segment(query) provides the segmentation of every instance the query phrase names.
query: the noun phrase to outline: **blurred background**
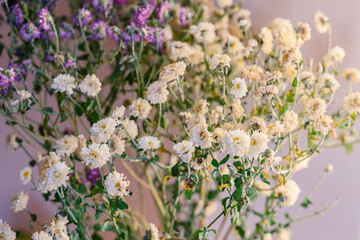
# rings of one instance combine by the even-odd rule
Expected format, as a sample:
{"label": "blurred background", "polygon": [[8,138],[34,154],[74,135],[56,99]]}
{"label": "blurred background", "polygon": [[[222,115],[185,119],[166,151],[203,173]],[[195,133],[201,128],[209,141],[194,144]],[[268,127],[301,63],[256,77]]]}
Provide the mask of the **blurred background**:
{"label": "blurred background", "polygon": [[[360,239],[360,181],[358,177],[360,169],[360,145],[355,147],[352,154],[347,154],[344,148],[338,148],[330,149],[310,161],[308,168],[297,173],[294,178],[302,190],[298,203],[306,196],[316,183],[327,164],[334,164],[334,171],[324,182],[312,198],[314,204],[299,214],[305,216],[323,208],[323,202],[331,204],[338,196],[341,200],[336,207],[322,216],[316,216],[306,221],[300,222],[293,226],[293,239],[297,240],[308,239],[325,239],[329,240],[348,239]],[[305,62],[309,60],[310,56],[314,57],[314,64],[321,60],[326,51],[326,35],[317,33],[313,23],[313,16],[316,11],[321,10],[329,17],[332,25],[333,39],[332,46],[338,45],[345,49],[346,55],[342,65],[338,69],[340,73],[337,79],[343,87],[338,90],[333,105],[340,106],[343,98],[347,93],[346,83],[342,76],[342,70],[346,67],[355,67],[360,69],[360,30],[359,26],[360,20],[360,1],[354,0],[273,0],[249,0],[244,3],[244,8],[249,9],[252,13],[251,17],[253,30],[257,31],[262,27],[269,24],[275,17],[289,18],[295,26],[298,21],[309,23],[312,28],[312,39],[303,45],[302,50]],[[51,218],[56,211],[49,203],[45,203],[42,196],[36,191],[31,191],[31,183],[24,187],[18,180],[19,173],[30,159],[20,150],[10,154],[5,148],[6,136],[13,131],[5,125],[4,119],[0,118],[1,133],[0,142],[0,218],[9,223],[14,230],[30,231],[29,224],[29,215],[25,212],[13,213],[9,206],[10,197],[22,190],[30,192],[29,210],[37,213],[39,218],[44,222]],[[156,222],[156,216],[150,207],[145,217]],[[6,67],[8,63],[7,55],[0,58],[0,67]],[[131,206],[136,206],[139,200],[134,196],[128,199]],[[0,32],[4,35],[10,29],[6,26],[0,26]],[[354,91],[360,91],[360,84],[352,86]],[[63,2],[64,9],[60,9],[59,14],[67,12]],[[148,207],[152,203],[150,198],[146,199]],[[296,207],[285,209],[293,213]],[[329,107],[327,112],[331,114],[334,108]],[[127,173],[120,165],[119,170]],[[135,184],[131,187],[136,188]]]}

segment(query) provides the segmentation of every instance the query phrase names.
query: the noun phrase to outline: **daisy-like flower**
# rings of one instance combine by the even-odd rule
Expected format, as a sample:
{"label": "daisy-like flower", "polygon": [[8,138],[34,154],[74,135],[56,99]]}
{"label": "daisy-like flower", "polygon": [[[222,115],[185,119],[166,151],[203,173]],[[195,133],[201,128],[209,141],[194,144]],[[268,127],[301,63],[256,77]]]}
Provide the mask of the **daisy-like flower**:
{"label": "daisy-like flower", "polygon": [[134,120],[130,120],[127,118],[125,118],[122,122],[122,124],[123,126],[118,127],[116,131],[116,134],[121,136],[121,137],[125,139],[130,137],[134,139],[135,138],[137,137],[138,133],[138,129],[137,125]]}
{"label": "daisy-like flower", "polygon": [[290,240],[291,238],[291,234],[290,230],[289,230],[285,228],[281,228],[277,233],[274,238],[274,240]]}
{"label": "daisy-like flower", "polygon": [[51,25],[52,17],[48,9],[46,8],[44,8],[40,10],[39,14],[39,18],[40,28],[46,31],[53,29]]}
{"label": "daisy-like flower", "polygon": [[22,38],[27,42],[29,42],[31,40],[40,38],[40,32],[38,28],[32,23],[31,22],[23,25],[22,26],[19,33]]}
{"label": "daisy-like flower", "polygon": [[320,117],[325,114],[326,110],[326,106],[327,108],[325,101],[319,98],[310,98],[310,99],[306,101],[304,108],[305,108],[305,112],[310,120],[314,120]]}
{"label": "daisy-like flower", "polygon": [[250,147],[248,152],[247,155],[250,159],[255,158],[257,158],[260,153],[264,152],[267,148],[267,144],[269,140],[267,135],[265,133],[258,131],[254,131],[251,136],[250,139]]}
{"label": "daisy-like flower", "polygon": [[19,177],[19,181],[24,185],[31,181],[32,177],[32,171],[30,167],[26,167],[20,172]]}
{"label": "daisy-like flower", "polygon": [[245,80],[240,78],[236,78],[232,81],[232,85],[233,84],[231,89],[230,92],[235,98],[244,98],[242,97],[246,96],[248,89],[247,91],[247,86]]}
{"label": "daisy-like flower", "polygon": [[101,167],[106,164],[107,160],[108,162],[110,158],[110,149],[107,144],[103,144],[93,143],[87,147],[83,148],[81,152],[81,156],[84,163],[92,169]]}
{"label": "daisy-like flower", "polygon": [[284,125],[284,133],[287,133],[295,129],[298,125],[298,114],[293,111],[287,111],[282,115],[280,119],[282,124]]}
{"label": "daisy-like flower", "polygon": [[122,198],[127,196],[129,195],[129,191],[127,189],[130,184],[130,181],[126,180],[126,178],[123,173],[119,173],[115,171],[108,175],[105,181],[105,186],[107,191],[111,197],[118,197]]}
{"label": "daisy-like flower", "polygon": [[57,155],[62,156],[70,156],[70,154],[74,153],[78,146],[78,138],[72,135],[68,135],[66,136],[65,136],[61,139],[56,141],[56,143],[55,147]]}
{"label": "daisy-like flower", "polygon": [[194,144],[196,147],[200,147],[202,149],[206,149],[211,147],[213,140],[212,135],[207,129],[205,126],[201,127],[200,126],[196,128],[192,128],[190,131],[190,136],[191,140]]}
{"label": "daisy-like flower", "polygon": [[111,115],[112,118],[116,120],[120,120],[124,117],[125,107],[123,106],[119,106],[121,107],[116,107],[113,111]]}
{"label": "daisy-like flower", "polygon": [[40,192],[44,193],[55,190],[60,187],[64,185],[65,187],[66,181],[70,180],[68,175],[70,172],[70,168],[63,162],[58,162],[51,166],[47,169],[47,173],[41,177],[41,179],[37,187]]}
{"label": "daisy-like flower", "polygon": [[129,108],[131,116],[138,117],[141,119],[146,119],[148,116],[152,108],[152,107],[147,100],[140,98],[136,99],[138,100],[133,101]]}
{"label": "daisy-like flower", "polygon": [[183,141],[178,143],[173,146],[173,149],[178,156],[185,162],[190,162],[191,159],[195,150],[194,143],[191,141],[187,140],[183,140]]}
{"label": "daisy-like flower", "polygon": [[282,50],[287,50],[292,47],[296,47],[296,33],[289,19],[277,18],[272,21],[272,22],[269,27],[273,34],[273,36],[278,47]]}
{"label": "daisy-like flower", "polygon": [[349,114],[358,113],[360,113],[360,92],[355,92],[357,93],[352,93],[345,97],[343,103],[344,103],[344,107]]}
{"label": "daisy-like flower", "polygon": [[169,82],[173,80],[176,80],[179,76],[183,76],[185,73],[186,65],[184,62],[180,61],[166,66],[162,69],[159,76],[159,80],[167,82]]}
{"label": "daisy-like flower", "polygon": [[114,153],[118,155],[121,155],[125,150],[125,140],[123,140],[121,136],[113,135],[110,139],[110,146],[112,153]]}
{"label": "daisy-like flower", "polygon": [[52,240],[52,237],[47,233],[43,231],[39,231],[41,232],[34,232],[31,237],[31,240]]}
{"label": "daisy-like flower", "polygon": [[333,94],[340,86],[339,82],[336,80],[334,76],[328,73],[324,73],[320,78],[320,81],[323,85],[326,88],[330,89]]}
{"label": "daisy-like flower", "polygon": [[260,67],[256,65],[246,65],[241,71],[241,76],[250,80],[251,81],[257,81],[261,79],[261,76],[263,72],[263,69]]}
{"label": "daisy-like flower", "polygon": [[82,26],[87,26],[91,20],[92,19],[92,15],[90,11],[88,9],[82,8],[78,10],[78,15],[75,15],[73,18],[74,21],[77,26],[81,26],[80,25],[79,19],[81,22]]}
{"label": "daisy-like flower", "polygon": [[345,79],[347,80],[355,83],[360,82],[360,71],[358,69],[354,68],[347,68],[344,70],[344,74],[343,74]]}
{"label": "daisy-like flower", "polygon": [[267,133],[270,138],[274,136],[280,137],[284,130],[284,125],[279,121],[275,121],[275,122],[268,125],[267,128]]}
{"label": "daisy-like flower", "polygon": [[98,77],[94,74],[90,75],[87,75],[84,79],[79,85],[79,87],[82,93],[86,94],[91,97],[95,97],[101,90],[101,87],[102,85]]}
{"label": "daisy-like flower", "polygon": [[255,94],[256,96],[265,100],[269,100],[273,98],[274,96],[278,94],[279,90],[276,86],[272,85],[266,85],[258,88]]}
{"label": "daisy-like flower", "polygon": [[6,147],[9,152],[13,152],[17,149],[18,149],[20,145],[19,144],[17,141],[17,137],[15,133],[14,132],[12,133],[7,136],[6,143]]}
{"label": "daisy-like flower", "polygon": [[245,132],[239,129],[234,130],[230,131],[229,132],[224,135],[223,134],[222,140],[223,148],[224,146],[226,152],[232,156],[236,156],[240,157],[248,153],[248,152],[250,148],[250,136]]}
{"label": "daisy-like flower", "polygon": [[46,177],[48,170],[51,166],[55,164],[60,162],[61,160],[61,158],[54,152],[50,152],[49,155],[47,155],[41,158],[39,164],[39,175],[41,178]]}
{"label": "daisy-like flower", "polygon": [[67,240],[69,240],[67,229],[68,220],[66,216],[64,217],[60,215],[58,215],[58,216],[51,219],[45,226],[45,230],[49,233],[56,239]]}
{"label": "daisy-like flower", "polygon": [[27,192],[21,191],[11,198],[10,207],[15,213],[21,211],[22,211],[27,207],[29,198],[29,194]]}
{"label": "daisy-like flower", "polygon": [[174,42],[169,42],[167,45],[167,53],[169,56],[171,60],[176,61],[180,59],[187,59],[191,54],[191,46],[187,43],[179,41],[172,41]]}
{"label": "daisy-like flower", "polygon": [[159,237],[159,231],[155,224],[151,223],[149,225],[149,229],[150,235],[152,240],[157,240],[161,239]]}
{"label": "daisy-like flower", "polygon": [[167,89],[167,85],[166,82],[162,81],[155,81],[149,85],[147,92],[147,98],[150,102],[152,104],[157,104],[164,103],[168,100],[167,99],[169,92]]}
{"label": "daisy-like flower", "polygon": [[73,93],[73,89],[76,88],[75,79],[75,78],[68,74],[60,74],[55,78],[53,80],[51,86],[51,88],[55,90],[55,92],[66,92],[67,95],[72,95]]}
{"label": "daisy-like flower", "polygon": [[301,191],[299,187],[295,181],[291,179],[290,179],[286,181],[286,183],[275,188],[275,194],[283,201],[285,206],[293,206],[297,200],[299,195]]}
{"label": "daisy-like flower", "polygon": [[306,41],[311,39],[311,29],[308,23],[298,22],[298,31],[303,41]]}
{"label": "daisy-like flower", "polygon": [[29,100],[31,97],[32,96],[30,92],[26,90],[19,90],[18,89],[17,94],[19,97],[20,101],[24,102]]}
{"label": "daisy-like flower", "polygon": [[209,63],[209,67],[211,70],[215,70],[217,68],[230,68],[230,66],[231,58],[227,55],[216,54],[210,58]]}
{"label": "daisy-like flower", "polygon": [[208,107],[209,103],[204,99],[200,99],[195,105],[193,109],[194,112],[198,115],[205,115],[208,111]]}
{"label": "daisy-like flower", "polygon": [[317,11],[314,16],[314,22],[316,30],[320,33],[324,33],[328,32],[328,31],[330,27],[330,22],[327,16],[325,15],[321,11]]}
{"label": "daisy-like flower", "polygon": [[117,124],[117,121],[110,117],[109,117],[99,121],[92,125],[91,130],[90,128],[91,137],[95,143],[103,143],[107,142],[107,141],[115,131],[115,128]]}
{"label": "daisy-like flower", "polygon": [[212,110],[210,114],[210,118],[211,124],[216,124],[220,121],[224,119],[224,114],[223,107],[221,106],[217,106],[216,108]]}
{"label": "daisy-like flower", "polygon": [[330,49],[327,53],[324,58],[325,66],[328,67],[329,67],[337,63],[341,63],[345,56],[345,52],[344,49],[338,46],[333,47],[335,48]]}
{"label": "daisy-like flower", "polygon": [[12,231],[10,226],[5,222],[1,219],[0,220],[0,239],[9,240],[15,240],[16,238],[16,233]]}
{"label": "daisy-like flower", "polygon": [[213,43],[216,37],[215,31],[215,27],[212,23],[206,22],[201,22],[197,25],[194,25],[190,26],[190,32],[194,37],[197,42],[200,43],[207,42],[205,43],[209,44]]}
{"label": "daisy-like flower", "polygon": [[255,131],[259,131],[265,133],[267,132],[267,129],[265,121],[261,118],[256,116],[252,116],[250,120],[251,130]]}
{"label": "daisy-like flower", "polygon": [[160,140],[156,137],[150,136],[144,136],[138,140],[139,147],[146,151],[147,150],[155,150],[159,148],[161,144]]}

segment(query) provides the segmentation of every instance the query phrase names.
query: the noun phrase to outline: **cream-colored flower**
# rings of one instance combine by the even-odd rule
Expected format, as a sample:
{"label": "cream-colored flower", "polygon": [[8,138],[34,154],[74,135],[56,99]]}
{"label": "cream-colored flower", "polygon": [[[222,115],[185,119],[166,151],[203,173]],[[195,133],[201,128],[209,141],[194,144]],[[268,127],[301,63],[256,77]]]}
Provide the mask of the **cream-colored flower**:
{"label": "cream-colored flower", "polygon": [[345,79],[349,81],[351,81],[355,83],[360,82],[360,71],[358,69],[354,68],[347,68],[344,70],[344,74],[343,74]]}
{"label": "cream-colored flower", "polygon": [[334,171],[334,168],[332,164],[330,164],[326,166],[325,171],[330,174],[331,173]]}
{"label": "cream-colored flower", "polygon": [[212,23],[206,22],[201,22],[197,25],[194,25],[190,26],[189,30],[190,32],[194,37],[196,41],[197,42],[202,44],[204,42],[208,44],[209,44],[215,41],[216,36],[215,33],[215,27]]}
{"label": "cream-colored flower", "polygon": [[349,114],[358,113],[360,113],[360,92],[355,92],[357,93],[352,93],[345,97],[344,100],[344,107]]}
{"label": "cream-colored flower", "polygon": [[41,232],[34,232],[31,237],[31,240],[52,240],[53,238],[47,233],[43,231],[39,231]]}
{"label": "cream-colored flower", "polygon": [[108,162],[110,158],[110,149],[107,144],[103,144],[93,143],[87,147],[83,148],[81,152],[81,157],[84,163],[91,168],[97,168],[101,167],[106,164],[107,160]]}
{"label": "cream-colored flower", "polygon": [[147,98],[150,102],[152,104],[159,104],[164,103],[168,100],[167,99],[169,92],[167,89],[167,85],[166,82],[162,81],[155,81],[149,85],[147,92]]}
{"label": "cream-colored flower", "polygon": [[183,141],[178,143],[173,146],[173,149],[178,156],[185,162],[190,162],[191,159],[195,150],[194,144],[192,141],[184,140]]}
{"label": "cream-colored flower", "polygon": [[320,98],[309,98],[311,99],[307,100],[304,106],[305,110],[305,112],[310,120],[314,120],[320,117],[325,114],[326,110],[326,106],[327,108],[325,101]]}
{"label": "cream-colored flower", "polygon": [[151,240],[157,240],[161,239],[159,237],[159,231],[155,224],[151,223],[149,225],[149,230],[151,238]]}
{"label": "cream-colored flower", "polygon": [[255,94],[255,96],[256,96],[263,99],[267,101],[271,99],[276,95],[278,94],[279,90],[275,85],[266,85],[258,88]]}
{"label": "cream-colored flower", "polygon": [[320,132],[324,135],[327,135],[328,133],[331,129],[333,121],[331,117],[327,115],[323,115],[315,120],[314,125],[314,130],[318,132]]}
{"label": "cream-colored flower", "polygon": [[175,80],[179,78],[179,76],[183,76],[185,73],[186,65],[184,62],[180,61],[166,66],[162,69],[159,76],[159,80],[166,82],[169,82]]}
{"label": "cream-colored flower", "polygon": [[150,136],[144,136],[139,139],[138,142],[139,147],[146,151],[147,150],[155,150],[159,148],[161,144],[160,140],[156,137]]}
{"label": "cream-colored flower", "polygon": [[325,66],[328,68],[337,63],[341,63],[345,56],[345,52],[344,49],[338,46],[335,46],[335,47],[329,50],[325,56],[324,59]]}
{"label": "cream-colored flower", "polygon": [[324,73],[320,78],[320,83],[326,88],[330,89],[333,94],[340,86],[339,82],[336,80],[334,76],[328,73]]}
{"label": "cream-colored flower", "polygon": [[293,111],[287,111],[282,115],[280,119],[282,124],[284,125],[284,132],[285,134],[289,132],[294,130],[298,125],[298,114]]}
{"label": "cream-colored flower", "polygon": [[12,231],[9,225],[1,219],[0,220],[0,239],[9,240],[15,240],[16,238],[16,233]]}
{"label": "cream-colored flower", "polygon": [[284,125],[279,121],[275,121],[275,122],[268,125],[267,128],[267,133],[270,138],[274,136],[280,137],[284,130]]}
{"label": "cream-colored flower", "polygon": [[148,101],[144,99],[140,98],[136,99],[138,100],[133,101],[129,108],[131,116],[138,117],[141,119],[146,119],[148,116],[152,108],[152,107]]}
{"label": "cream-colored flower", "polygon": [[325,14],[320,11],[317,11],[314,16],[314,22],[316,30],[320,33],[325,33],[329,31],[330,27],[330,22],[327,16],[323,15]]}
{"label": "cream-colored flower", "polygon": [[261,79],[261,76],[263,72],[263,69],[260,67],[256,65],[246,65],[241,71],[241,76],[250,80],[251,81],[257,81]]}
{"label": "cream-colored flower", "polygon": [[27,192],[21,191],[11,198],[11,201],[10,206],[12,210],[16,213],[17,212],[22,211],[27,207],[29,198],[29,194]]}
{"label": "cream-colored flower", "polygon": [[167,53],[171,60],[176,61],[182,59],[188,59],[191,54],[192,50],[190,45],[184,42],[178,41],[172,41],[174,42],[169,42],[167,45]]}
{"label": "cream-colored flower", "polygon": [[239,129],[234,130],[230,131],[229,132],[224,135],[223,134],[222,140],[223,148],[224,146],[226,152],[232,156],[236,156],[240,157],[248,153],[248,152],[250,148],[250,136],[245,132]]}
{"label": "cream-colored flower", "polygon": [[45,226],[45,230],[52,235],[55,239],[64,240],[69,240],[69,238],[67,230],[67,225],[69,221],[68,220],[66,216],[64,217],[60,215],[56,216],[58,217],[53,217]]}
{"label": "cream-colored flower", "polygon": [[[272,21],[272,22],[269,27],[273,34],[273,36],[278,47],[282,50],[287,50],[292,47],[296,47],[296,33],[291,23],[288,19],[277,18]],[[300,47],[300,42],[298,44]]]}
{"label": "cream-colored flower", "polygon": [[209,103],[204,99],[200,99],[195,105],[193,109],[194,112],[199,115],[205,115],[208,111],[208,107]]}
{"label": "cream-colored flower", "polygon": [[211,70],[215,70],[217,68],[230,68],[230,65],[231,59],[228,55],[224,54],[225,55],[218,54],[216,54],[210,58],[209,61],[209,67]]}
{"label": "cream-colored flower", "polygon": [[231,90],[230,88],[230,93],[236,98],[242,98],[246,96],[248,90],[247,87],[245,80],[240,78],[235,78],[234,80],[233,78],[232,85],[233,83]]}
{"label": "cream-colored flower", "polygon": [[107,141],[115,131],[115,128],[117,124],[117,121],[110,117],[103,119],[93,124],[90,130],[92,140],[97,143],[103,143],[107,142]]}
{"label": "cream-colored flower", "polygon": [[255,131],[259,131],[265,133],[267,132],[267,129],[265,121],[261,118],[256,116],[252,116],[250,120],[251,130]]}
{"label": "cream-colored flower", "polygon": [[40,192],[44,193],[55,190],[61,186],[66,185],[66,181],[70,179],[69,178],[68,174],[70,173],[70,168],[63,162],[58,162],[48,168],[47,173],[46,175],[42,176],[42,177],[37,187]]}
{"label": "cream-colored flower", "polygon": [[224,119],[224,114],[223,107],[221,106],[217,106],[216,108],[211,111],[210,116],[210,120],[211,124],[216,124],[220,121]]}
{"label": "cream-colored flower", "polygon": [[91,97],[95,97],[101,90],[101,87],[102,85],[98,77],[94,74],[90,75],[87,75],[84,79],[79,85],[79,87],[82,93],[86,94]]}
{"label": "cream-colored flower", "polygon": [[55,78],[53,80],[51,86],[51,88],[55,90],[55,92],[66,92],[67,95],[72,95],[73,93],[73,89],[76,88],[75,79],[75,78],[68,74],[60,74]]}
{"label": "cream-colored flower", "polygon": [[272,234],[270,233],[266,233],[262,235],[262,240],[272,240]]}
{"label": "cream-colored flower", "polygon": [[11,133],[7,136],[6,143],[6,147],[9,152],[13,152],[20,146],[18,142],[17,141],[17,137],[15,133],[13,133],[15,132]]}
{"label": "cream-colored flower", "polygon": [[77,147],[75,151],[76,154],[81,155],[81,152],[82,148],[86,147],[87,145],[87,139],[84,137],[85,136],[81,134],[77,136]]}
{"label": "cream-colored flower", "polygon": [[125,140],[123,140],[121,136],[113,135],[110,139],[110,144],[111,152],[116,154],[119,155],[120,155],[125,152]]}
{"label": "cream-colored flower", "polygon": [[211,147],[213,141],[212,134],[212,133],[208,131],[206,127],[201,127],[195,128],[195,127],[190,130],[190,137],[192,142],[193,142],[196,147],[200,147],[202,149],[206,149]]}
{"label": "cream-colored flower", "polygon": [[274,41],[272,33],[267,27],[262,27],[264,28],[261,28],[259,36],[261,38],[262,42],[261,50],[266,54],[272,53],[271,52],[273,48],[273,41]]}
{"label": "cream-colored flower", "polygon": [[268,136],[264,133],[259,131],[255,131],[251,134],[250,141],[250,146],[249,150],[247,154],[248,158],[252,159],[253,158],[257,158],[260,153],[264,152],[267,148],[267,144],[269,140]]}
{"label": "cream-colored flower", "polygon": [[107,176],[105,182],[105,186],[108,193],[111,197],[118,197],[122,198],[127,196],[129,195],[129,191],[127,189],[130,184],[130,181],[126,180],[126,178],[123,173],[119,173],[115,171],[114,171]]}
{"label": "cream-colored flower", "polygon": [[291,179],[290,179],[286,181],[286,183],[279,186],[275,188],[275,192],[278,197],[280,197],[284,203],[285,206],[290,206],[294,205],[297,200],[299,195],[301,191],[299,187],[295,181]]}
{"label": "cream-colored flower", "polygon": [[61,160],[61,158],[54,152],[50,152],[49,155],[42,157],[39,163],[39,175],[41,178],[46,177],[48,170],[51,166],[55,164],[60,162]]}
{"label": "cream-colored flower", "polygon": [[214,139],[216,143],[220,143],[223,135],[224,135],[228,132],[222,128],[215,128],[213,132],[213,139]]}
{"label": "cream-colored flower", "polygon": [[291,233],[288,229],[282,228],[277,232],[277,233],[274,238],[274,240],[290,240],[291,238]]}
{"label": "cream-colored flower", "polygon": [[24,185],[31,181],[32,177],[32,171],[30,167],[25,167],[20,173],[19,177],[19,181]]}
{"label": "cream-colored flower", "polygon": [[39,231],[41,232],[34,232],[31,237],[31,240],[52,240],[53,238],[47,233],[43,231]]}
{"label": "cream-colored flower", "polygon": [[17,94],[19,97],[20,101],[24,102],[29,100],[31,97],[32,96],[30,92],[26,90],[19,90],[18,89]]}
{"label": "cream-colored flower", "polygon": [[56,141],[55,149],[58,156],[70,156],[70,154],[74,153],[78,146],[78,138],[72,135],[68,135],[66,136],[65,136],[61,139]]}
{"label": "cream-colored flower", "polygon": [[123,106],[119,106],[121,107],[116,107],[113,111],[111,115],[112,118],[119,121],[124,117],[125,107]]}
{"label": "cream-colored flower", "polygon": [[122,121],[122,125],[124,126],[120,126],[116,131],[116,134],[121,136],[121,137],[125,139],[125,138],[129,138],[129,134],[132,139],[136,138],[138,134],[138,128],[134,120],[130,120],[127,118],[126,118]]}
{"label": "cream-colored flower", "polygon": [[311,29],[308,23],[298,22],[298,28],[299,34],[303,41],[310,40],[311,38]]}
{"label": "cream-colored flower", "polygon": [[231,110],[233,115],[236,120],[241,118],[240,117],[244,114],[245,109],[244,111],[244,109],[241,104],[241,103],[240,99],[235,99],[232,104],[231,106]]}

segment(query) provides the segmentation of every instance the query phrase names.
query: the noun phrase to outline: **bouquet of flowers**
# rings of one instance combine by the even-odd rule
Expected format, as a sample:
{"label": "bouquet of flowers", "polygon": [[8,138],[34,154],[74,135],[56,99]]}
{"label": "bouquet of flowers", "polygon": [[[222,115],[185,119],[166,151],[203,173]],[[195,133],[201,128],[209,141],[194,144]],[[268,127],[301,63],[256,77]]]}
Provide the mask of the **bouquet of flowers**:
{"label": "bouquet of flowers", "polygon": [[[348,67],[341,76],[336,69],[345,56],[344,49],[331,45],[331,26],[329,18],[319,11],[314,15],[314,22],[317,32],[328,35],[328,50],[319,62],[303,59],[300,47],[312,38],[309,23],[298,22],[295,26],[287,19],[277,18],[258,32],[252,32],[250,13],[239,0],[145,1],[123,0],[61,1],[52,0],[26,1],[1,0],[5,16],[0,20],[10,26],[9,42],[1,42],[2,54],[8,53],[9,64],[0,69],[0,112],[14,132],[7,137],[8,151],[23,150],[29,157],[20,173],[19,179],[24,184],[33,184],[36,191],[58,208],[52,219],[40,219],[27,205],[30,195],[22,190],[11,199],[11,208],[16,212],[24,210],[29,212],[31,224],[38,224],[41,230],[33,233],[31,239],[103,239],[107,231],[106,238],[127,239],[226,239],[232,235],[239,239],[290,240],[292,224],[333,208],[337,200],[310,215],[300,216],[301,210],[312,203],[311,196],[334,167],[328,165],[314,189],[303,199],[298,199],[301,189],[292,178],[296,172],[306,168],[310,160],[327,148],[343,146],[350,150],[360,137],[354,126],[360,107],[360,92],[352,92],[352,84],[360,81],[360,70]],[[333,112],[326,111],[339,87],[338,78],[344,78],[350,92],[343,100],[343,107]],[[15,239],[16,235],[7,223],[0,219],[0,239]],[[294,214],[285,214],[285,221],[279,221],[279,209],[295,205],[299,206]],[[157,212],[159,221],[151,224],[145,216],[145,209],[154,207]],[[259,197],[265,198],[265,206],[259,210],[253,206]],[[154,201],[153,205],[145,201],[144,194],[151,194]],[[66,7],[67,3],[69,7],[67,14],[60,16],[58,9]],[[248,219],[253,215],[257,217],[256,225],[249,225]],[[132,204],[133,199],[140,199],[140,205]],[[31,154],[28,148],[34,148],[39,153]]]}

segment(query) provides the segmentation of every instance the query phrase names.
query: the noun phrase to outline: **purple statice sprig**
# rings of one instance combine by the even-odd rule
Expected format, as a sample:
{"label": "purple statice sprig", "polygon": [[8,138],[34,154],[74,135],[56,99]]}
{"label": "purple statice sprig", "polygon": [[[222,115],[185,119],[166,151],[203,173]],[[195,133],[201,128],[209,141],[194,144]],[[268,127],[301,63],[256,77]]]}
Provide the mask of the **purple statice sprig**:
{"label": "purple statice sprig", "polygon": [[51,30],[52,28],[52,22],[53,20],[51,15],[48,9],[46,8],[44,8],[40,10],[39,15],[39,27],[44,30],[47,31]]}
{"label": "purple statice sprig", "polygon": [[15,80],[16,74],[13,68],[9,68],[5,69],[0,68],[0,93],[6,95],[7,95],[8,91],[8,90],[12,85],[13,81]]}
{"label": "purple statice sprig", "polygon": [[24,18],[23,13],[21,9],[17,3],[13,8],[12,10],[12,14],[14,15],[15,22],[14,20],[16,26],[21,26],[24,21]]}
{"label": "purple statice sprig", "polygon": [[98,168],[93,168],[95,169],[91,169],[87,172],[86,177],[86,179],[90,182],[91,182],[92,185],[94,185],[100,180],[101,176],[101,174]]}
{"label": "purple statice sprig", "polygon": [[134,23],[138,26],[142,26],[146,24],[146,23],[150,17],[154,9],[154,6],[150,4],[146,4],[148,5],[141,6],[136,10],[135,11],[133,15],[133,19]]}
{"label": "purple statice sprig", "polygon": [[92,24],[91,28],[93,32],[93,39],[96,40],[101,40],[105,39],[107,31],[107,24],[102,20],[98,20]]}
{"label": "purple statice sprig", "polygon": [[164,22],[165,24],[165,18],[168,14],[169,10],[169,7],[170,5],[168,1],[165,1],[160,4],[160,5],[157,9],[157,15],[159,22],[163,24]]}
{"label": "purple statice sprig", "polygon": [[180,12],[180,21],[181,25],[186,26],[190,23],[191,19],[191,16],[189,8],[185,7],[181,7]]}
{"label": "purple statice sprig", "polygon": [[27,42],[29,42],[31,40],[40,38],[40,32],[38,28],[32,23],[31,22],[29,23],[23,24],[20,30],[20,36]]}
{"label": "purple statice sprig", "polygon": [[107,29],[107,35],[114,40],[118,42],[119,42],[122,32],[121,29],[120,29],[116,26],[108,26]]}
{"label": "purple statice sprig", "polygon": [[91,13],[88,9],[84,8],[80,8],[82,9],[79,9],[78,14],[73,16],[72,18],[76,25],[76,26],[80,26],[80,22],[82,27],[83,25],[83,27],[88,25],[92,19],[92,17]]}

